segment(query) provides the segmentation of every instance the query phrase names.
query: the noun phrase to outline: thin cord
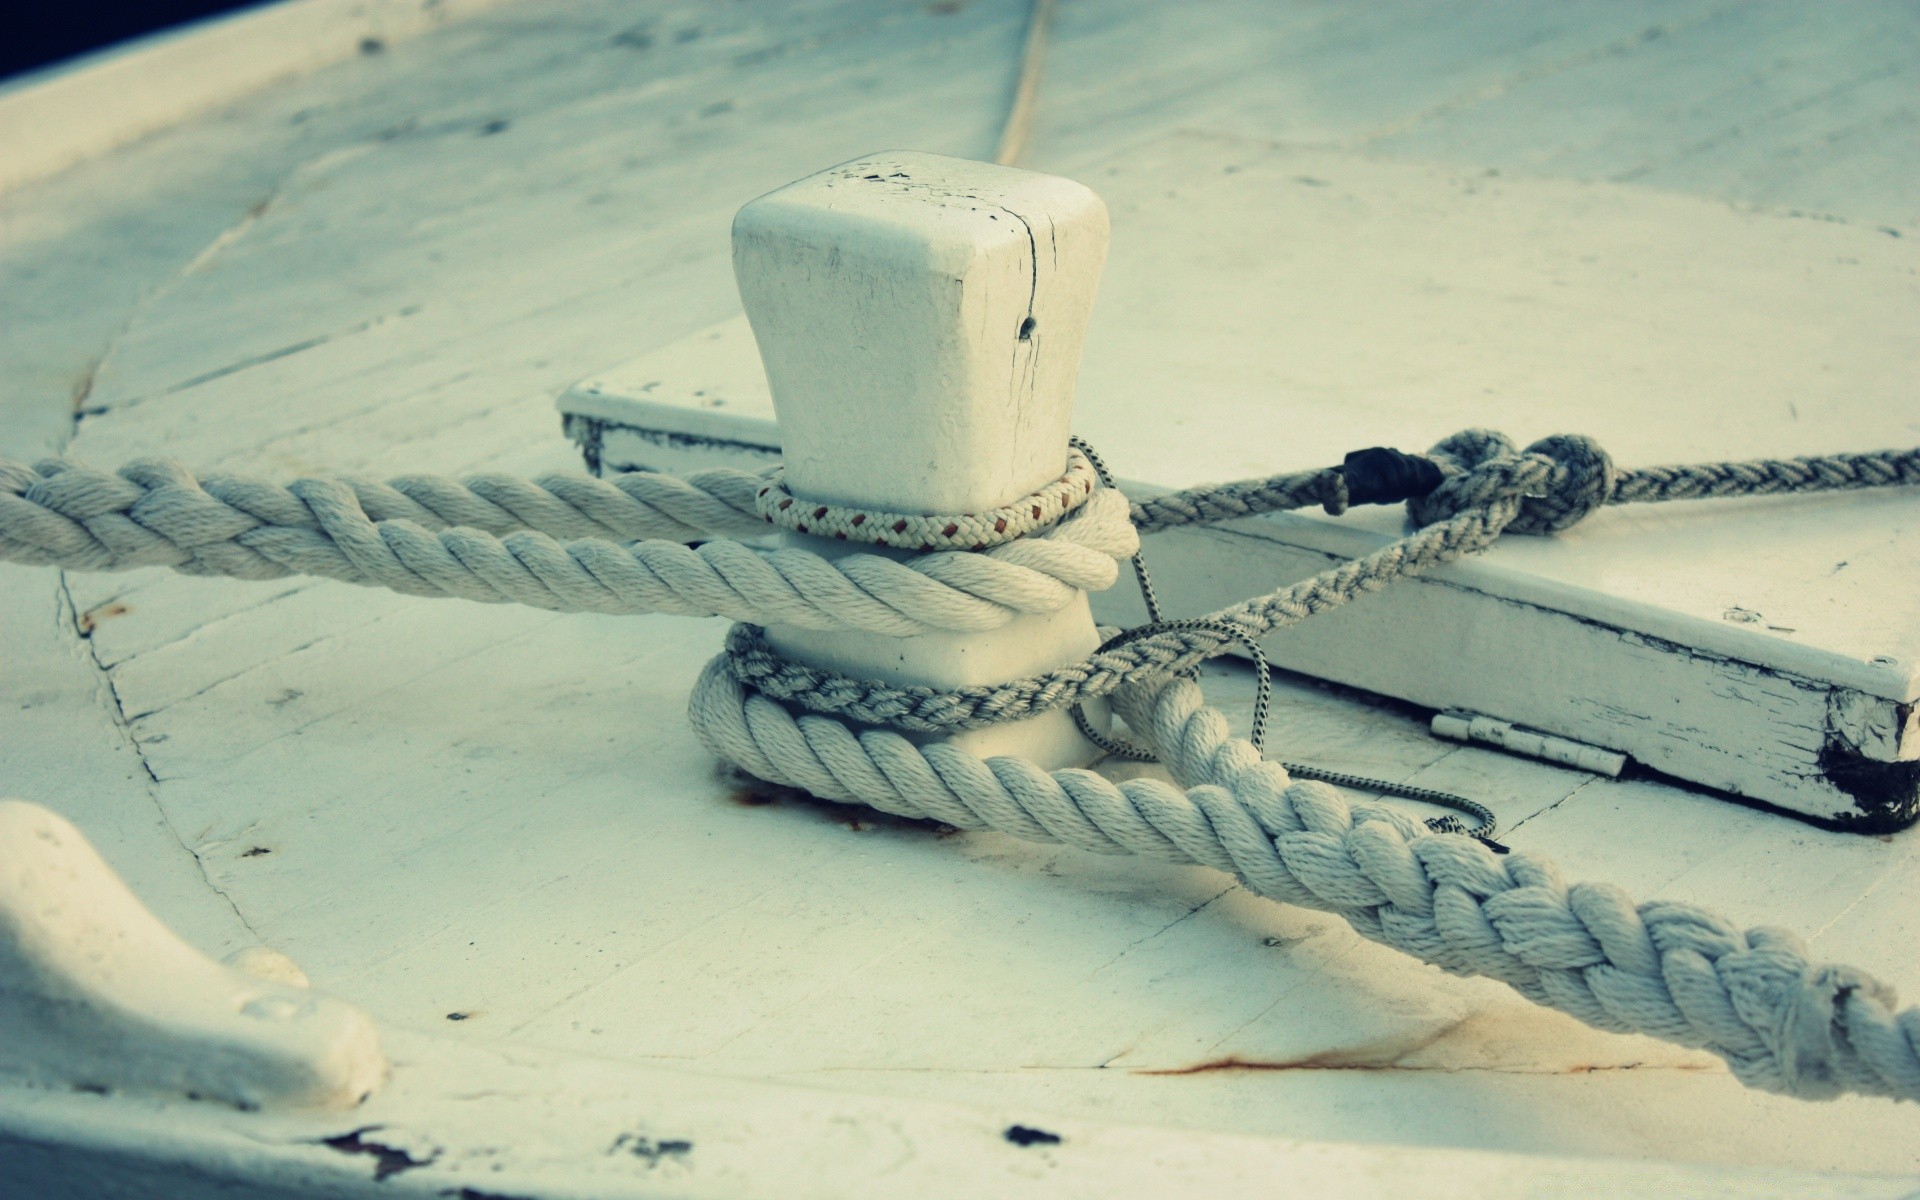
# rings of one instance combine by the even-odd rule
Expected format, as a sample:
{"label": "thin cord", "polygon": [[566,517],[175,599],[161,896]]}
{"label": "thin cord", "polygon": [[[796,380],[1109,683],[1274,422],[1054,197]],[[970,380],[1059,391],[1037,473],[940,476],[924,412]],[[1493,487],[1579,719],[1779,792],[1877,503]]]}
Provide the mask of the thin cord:
{"label": "thin cord", "polygon": [[1005,166],[1017,166],[1026,151],[1036,113],[1038,90],[1044,64],[1054,0],[1033,0],[1027,25],[1013,97],[1002,130],[993,162]]}
{"label": "thin cord", "polygon": [[[1166,620],[1144,558],[1143,550],[1136,550],[1130,560],[1151,623],[1164,624]],[[1115,489],[1114,478],[1101,457],[1089,442],[1077,436],[1069,438],[1069,445],[1080,451],[1093,467],[1102,486],[1109,489]]]}
{"label": "thin cord", "polygon": [[[1244,646],[1255,666],[1257,686],[1248,742],[1264,756],[1264,740],[1270,714],[1272,685],[1270,665],[1257,639],[1232,624],[1204,619],[1166,620],[1141,549],[1130,559],[1150,621],[1119,633],[1103,642],[1096,654],[1144,637],[1166,631],[1205,629],[1221,634]],[[1439,832],[1466,833],[1504,854],[1507,848],[1492,840],[1498,821],[1492,810],[1477,801],[1447,792],[1318,768],[1277,759],[1290,776],[1431,804],[1471,816],[1479,823],[1471,829],[1455,816],[1430,818],[1425,824]],[[1107,754],[1134,761],[1158,761],[1158,755],[1137,744],[1096,730],[1079,704],[1070,711],[1081,734]],[[1104,487],[1114,488],[1114,480],[1099,453],[1084,439],[1074,436],[1069,443],[1089,460]],[[1198,675],[1197,665],[1187,673]]]}
{"label": "thin cord", "polygon": [[1434,831],[1463,833],[1475,838],[1499,853],[1507,853],[1507,847],[1491,839],[1497,828],[1497,818],[1490,808],[1474,800],[1451,793],[1416,786],[1326,770],[1304,764],[1282,761],[1280,765],[1292,776],[1356,790],[1383,794],[1448,808],[1472,817],[1479,823],[1470,829],[1458,817],[1450,816],[1430,818],[1425,823]]}

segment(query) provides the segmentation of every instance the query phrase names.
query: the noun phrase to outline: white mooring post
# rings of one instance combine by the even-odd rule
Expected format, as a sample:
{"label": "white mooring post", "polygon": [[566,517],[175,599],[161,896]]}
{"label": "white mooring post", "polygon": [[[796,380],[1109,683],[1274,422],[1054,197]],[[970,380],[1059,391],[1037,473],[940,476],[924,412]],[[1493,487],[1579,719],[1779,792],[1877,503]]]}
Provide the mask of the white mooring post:
{"label": "white mooring post", "polygon": [[[1106,207],[1089,188],[1057,177],[917,152],[890,152],[865,157],[791,184],[743,207],[733,225],[733,251],[738,286],[764,362],[779,422],[788,487],[799,498],[906,513],[971,513],[1008,504],[1059,476],[1065,464],[1073,391],[1092,302],[1109,240]],[[996,631],[904,638],[772,628],[768,638],[790,657],[847,674],[894,683],[953,687],[1002,682],[1069,663],[1094,649],[1099,641],[1084,596],[1056,613],[1022,616]],[[977,754],[1019,754],[1049,767],[1085,764],[1098,755],[1064,710],[964,734],[957,739]],[[907,553],[802,535],[786,535],[823,554]]]}

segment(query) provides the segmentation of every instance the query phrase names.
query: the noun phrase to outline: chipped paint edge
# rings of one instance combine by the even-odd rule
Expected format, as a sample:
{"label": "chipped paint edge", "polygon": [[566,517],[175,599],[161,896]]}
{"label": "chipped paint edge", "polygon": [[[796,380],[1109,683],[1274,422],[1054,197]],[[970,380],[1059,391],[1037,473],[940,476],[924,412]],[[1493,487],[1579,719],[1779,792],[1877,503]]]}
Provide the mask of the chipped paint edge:
{"label": "chipped paint edge", "polygon": [[834,1196],[1053,1196],[1070,1179],[1077,1194],[1263,1196],[1281,1179],[1302,1194],[1546,1197],[1607,1194],[1650,1197],[1706,1191],[1725,1196],[1899,1197],[1910,1191],[1911,1179],[1707,1165],[1529,1155],[1470,1149],[1321,1142],[1204,1130],[1119,1124],[1059,1115],[725,1078],[522,1048],[510,1050],[427,1034],[396,1032],[393,1088],[353,1114],[241,1113],[211,1105],[163,1105],[127,1096],[0,1088],[0,1154],[14,1182],[44,1200],[112,1193],[228,1197],[431,1195],[520,1198],[674,1196],[705,1197],[789,1194],[796,1179],[829,1178]]}

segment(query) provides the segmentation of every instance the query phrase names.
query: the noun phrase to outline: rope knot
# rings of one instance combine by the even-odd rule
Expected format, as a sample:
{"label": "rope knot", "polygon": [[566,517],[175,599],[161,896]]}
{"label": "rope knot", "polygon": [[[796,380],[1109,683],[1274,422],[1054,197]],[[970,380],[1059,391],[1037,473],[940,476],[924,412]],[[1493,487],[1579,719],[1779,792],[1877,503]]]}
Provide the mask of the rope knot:
{"label": "rope knot", "polygon": [[1613,499],[1619,476],[1609,455],[1592,439],[1582,435],[1557,435],[1541,439],[1520,452],[1503,433],[1471,428],[1441,441],[1427,455],[1447,478],[1428,495],[1408,500],[1410,517],[1422,527],[1447,520],[1468,510],[1518,500],[1517,514],[1506,526],[1506,531],[1540,535],[1557,533],[1569,528]]}

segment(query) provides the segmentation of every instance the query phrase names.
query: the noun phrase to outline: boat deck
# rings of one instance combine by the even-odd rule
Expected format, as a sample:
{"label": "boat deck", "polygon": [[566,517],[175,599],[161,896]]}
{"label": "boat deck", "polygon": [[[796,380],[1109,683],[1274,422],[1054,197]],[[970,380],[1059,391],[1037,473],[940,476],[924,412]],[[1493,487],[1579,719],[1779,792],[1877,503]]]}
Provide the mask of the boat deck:
{"label": "boat deck", "polygon": [[[402,597],[307,579],[262,583],[0,569],[0,789],[68,814],[163,920],[216,956],[260,941],[394,1030],[397,1061],[435,1061],[454,1095],[462,1062],[525,1068],[501,1089],[562,1122],[579,1071],[653,1067],[888,1098],[949,1102],[1050,1131],[1110,1122],[1373,1146],[1346,1181],[1419,1179],[1413,1146],[1598,1159],[1589,1178],[1652,1188],[1645,1160],[1713,1167],[1684,1179],[1764,1192],[1769,1168],[1905,1177],[1829,1180],[1836,1194],[1899,1195],[1920,1174],[1920,1114],[1881,1100],[1807,1104],[1743,1090],[1714,1058],[1590,1030],[1483,980],[1456,980],[1362,940],[1333,917],[1274,907],[1207,870],[1098,858],[778,795],[716,769],[683,720],[688,685],[724,635],[722,622],[578,616]],[[1024,3],[590,3],[506,5],[306,75],[0,195],[0,455],[66,454],[102,466],[149,454],[264,474],[577,470],[552,402],[573,381],[737,313],[726,230],[739,205],[774,186],[881,146],[990,155],[1022,38]],[[1074,175],[1147,140],[1182,134],[1309,146],[1319,155],[1435,161],[1528,176],[1602,179],[1920,236],[1919,24],[1910,5],[1149,3],[1064,4],[1054,30],[1029,167]],[[1431,739],[1417,715],[1291,679],[1281,685],[1270,744],[1286,757],[1479,797],[1499,811],[1509,842],[1553,855],[1574,875],[1800,930],[1819,950],[1920,996],[1920,837],[1835,834],[1650,779],[1609,780]],[[497,1132],[457,1132],[408,1113],[405,1088],[327,1130],[383,1124],[391,1141],[445,1152],[394,1182],[458,1187]],[[81,1130],[125,1098],[0,1096],[0,1127]],[[698,1157],[651,1146],[650,1176],[695,1190]],[[287,1124],[261,1142],[370,1173]],[[1249,681],[1223,665],[1208,690],[1244,716]],[[799,1190],[834,1191],[833,1154],[800,1165]],[[1913,443],[1920,412],[1889,414],[1887,443]],[[157,1107],[135,1124],[161,1139],[187,1119]],[[1057,1183],[1101,1178],[1069,1158]]]}

